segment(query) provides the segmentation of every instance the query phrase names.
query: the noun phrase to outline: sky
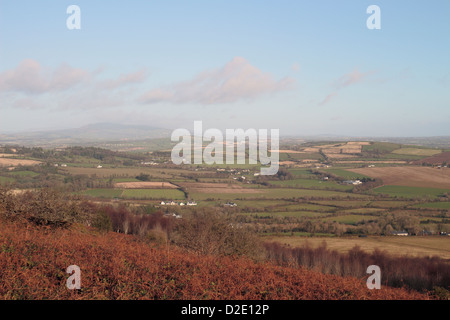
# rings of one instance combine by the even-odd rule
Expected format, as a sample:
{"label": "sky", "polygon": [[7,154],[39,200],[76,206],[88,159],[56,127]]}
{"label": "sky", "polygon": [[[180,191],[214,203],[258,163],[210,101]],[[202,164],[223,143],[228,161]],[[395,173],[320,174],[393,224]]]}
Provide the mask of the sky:
{"label": "sky", "polygon": [[[441,136],[450,134],[450,0],[415,1],[311,0],[213,0],[157,0],[153,1],[59,0],[0,0],[0,133],[73,128],[100,122],[143,125],[172,129],[181,128],[192,130],[194,121],[203,121],[203,128],[280,129],[280,135],[397,136]],[[377,5],[380,9],[380,29],[369,29],[366,24],[374,12],[367,13],[367,7]],[[80,7],[80,29],[68,29],[67,20],[74,22],[70,5]]]}

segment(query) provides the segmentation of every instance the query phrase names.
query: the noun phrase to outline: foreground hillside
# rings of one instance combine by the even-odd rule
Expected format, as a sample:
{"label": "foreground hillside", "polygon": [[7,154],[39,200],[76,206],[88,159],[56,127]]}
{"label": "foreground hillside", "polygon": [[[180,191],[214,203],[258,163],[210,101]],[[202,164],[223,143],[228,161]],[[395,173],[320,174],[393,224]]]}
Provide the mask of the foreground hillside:
{"label": "foreground hillside", "polygon": [[[268,263],[258,263],[242,258],[201,256],[187,253],[176,247],[155,247],[132,236],[114,233],[100,233],[94,229],[78,225],[73,226],[68,229],[54,229],[39,227],[27,222],[0,221],[0,298],[5,299],[296,299],[427,299],[425,295],[400,289],[383,288],[379,290],[370,290],[366,288],[364,279],[346,278],[318,273],[306,270],[275,266]],[[78,265],[81,269],[81,289],[77,291],[68,290],[66,286],[68,275],[65,271],[69,265]]]}

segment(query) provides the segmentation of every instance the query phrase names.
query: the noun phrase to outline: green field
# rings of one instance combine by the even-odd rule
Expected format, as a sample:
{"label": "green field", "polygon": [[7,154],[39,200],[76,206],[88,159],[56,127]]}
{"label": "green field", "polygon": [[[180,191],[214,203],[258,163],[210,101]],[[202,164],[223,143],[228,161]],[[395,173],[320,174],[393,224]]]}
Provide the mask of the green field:
{"label": "green field", "polygon": [[325,181],[313,179],[292,179],[294,180],[273,181],[269,182],[273,185],[291,187],[307,188],[328,189],[333,189],[341,191],[346,191],[354,188],[350,185],[344,185],[331,181]]}
{"label": "green field", "polygon": [[348,215],[343,215],[334,217],[330,217],[323,219],[326,221],[332,221],[341,223],[346,224],[353,225],[363,221],[375,220],[379,217],[367,215],[360,215],[350,214]]}
{"label": "green field", "polygon": [[0,182],[1,184],[8,183],[12,183],[16,181],[15,179],[10,177],[6,177],[0,176]]}
{"label": "green field", "polygon": [[332,212],[336,210],[336,208],[335,207],[319,205],[315,204],[307,203],[300,203],[302,204],[289,205],[281,207],[280,210],[293,211],[304,211],[302,210],[309,211],[328,212]]}
{"label": "green field", "polygon": [[288,171],[294,176],[292,177],[299,178],[308,178],[316,176],[310,171],[312,170],[308,169],[289,169]]}
{"label": "green field", "polygon": [[334,201],[326,200],[321,200],[319,201],[313,201],[313,204],[314,203],[327,206],[334,206],[342,208],[358,208],[363,207],[372,202],[368,200],[332,200]]}
{"label": "green field", "polygon": [[280,217],[297,217],[295,218],[302,217],[316,218],[323,217],[324,213],[313,212],[303,211],[281,211],[279,212],[269,212],[247,213],[240,213],[243,215],[247,215],[261,217],[273,218]]}
{"label": "green field", "polygon": [[342,169],[325,169],[324,171],[331,174],[347,179],[356,179],[369,178],[368,176],[349,171]]}
{"label": "green field", "polygon": [[121,197],[125,199],[151,199],[172,200],[184,200],[185,196],[183,192],[175,189],[125,189],[122,193]]}
{"label": "green field", "polygon": [[432,156],[441,153],[441,150],[430,149],[420,148],[402,148],[392,151],[392,153],[396,154],[407,155],[426,156]]}
{"label": "green field", "polygon": [[443,195],[446,193],[450,193],[450,189],[427,188],[417,187],[401,186],[397,186],[387,185],[389,186],[384,186],[374,189],[374,192],[378,193],[387,194],[391,196],[404,197],[404,198],[429,197],[438,197]]}
{"label": "green field", "polygon": [[401,145],[399,144],[384,142],[373,142],[372,144],[368,145],[363,145],[362,150],[362,151],[383,153],[390,153],[395,150],[401,148]]}
{"label": "green field", "polygon": [[112,198],[135,199],[150,199],[173,200],[184,200],[185,198],[184,193],[178,190],[172,189],[110,189],[101,188],[97,189],[90,189],[83,192],[83,194],[95,197],[104,198]]}
{"label": "green field", "polygon": [[83,192],[86,195],[94,197],[105,198],[118,198],[121,196],[122,192],[122,190],[118,189],[90,189]]}
{"label": "green field", "polygon": [[207,193],[194,192],[190,193],[192,198],[198,200],[214,199],[231,200],[238,200],[240,199],[244,200],[253,199],[281,199],[304,198],[315,198],[319,197],[324,198],[345,198],[349,197],[354,198],[365,198],[368,196],[336,191],[320,190],[301,189],[279,188],[260,188],[254,190],[258,193]]}
{"label": "green field", "polygon": [[13,171],[9,173],[14,176],[25,177],[35,177],[39,175],[40,174],[32,171]]}
{"label": "green field", "polygon": [[425,208],[442,209],[446,209],[450,210],[450,202],[432,202],[434,203],[429,203],[414,205],[414,207],[419,208]]}
{"label": "green field", "polygon": [[138,182],[142,181],[135,178],[129,177],[131,178],[114,178],[113,181],[114,183],[127,182]]}
{"label": "green field", "polygon": [[362,214],[373,213],[377,213],[385,211],[385,209],[377,208],[359,208],[355,209],[347,209],[339,212],[343,212],[351,214]]}

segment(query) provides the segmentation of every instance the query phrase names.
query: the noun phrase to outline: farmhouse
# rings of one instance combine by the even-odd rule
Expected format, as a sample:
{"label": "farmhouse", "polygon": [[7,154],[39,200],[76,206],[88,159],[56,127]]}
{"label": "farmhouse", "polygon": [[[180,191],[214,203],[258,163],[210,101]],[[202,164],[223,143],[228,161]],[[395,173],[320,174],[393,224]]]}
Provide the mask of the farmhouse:
{"label": "farmhouse", "polygon": [[224,204],[224,206],[231,207],[235,207],[238,205],[236,203],[232,202],[228,202]]}
{"label": "farmhouse", "polygon": [[346,184],[359,185],[363,183],[359,180],[349,180],[342,182]]}

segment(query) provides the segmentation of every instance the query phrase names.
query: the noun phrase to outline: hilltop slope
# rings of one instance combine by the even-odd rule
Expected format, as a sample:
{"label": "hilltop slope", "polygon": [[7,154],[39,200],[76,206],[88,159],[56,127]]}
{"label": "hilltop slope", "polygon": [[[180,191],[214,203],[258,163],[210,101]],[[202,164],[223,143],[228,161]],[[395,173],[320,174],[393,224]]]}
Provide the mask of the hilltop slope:
{"label": "hilltop slope", "polygon": [[[258,263],[242,258],[201,256],[187,253],[175,247],[157,247],[144,243],[136,237],[114,233],[100,233],[96,230],[78,225],[74,225],[69,229],[49,229],[22,222],[3,222],[0,225],[0,298],[5,299],[258,299],[313,299],[427,299],[425,295],[400,289],[383,288],[379,290],[370,290],[365,287],[364,279],[344,278],[306,270],[275,266],[268,263]],[[70,265],[78,265],[81,269],[81,290],[75,292],[67,289],[66,284],[68,276],[65,269]]]}

